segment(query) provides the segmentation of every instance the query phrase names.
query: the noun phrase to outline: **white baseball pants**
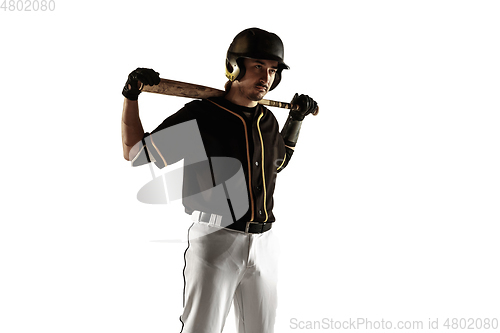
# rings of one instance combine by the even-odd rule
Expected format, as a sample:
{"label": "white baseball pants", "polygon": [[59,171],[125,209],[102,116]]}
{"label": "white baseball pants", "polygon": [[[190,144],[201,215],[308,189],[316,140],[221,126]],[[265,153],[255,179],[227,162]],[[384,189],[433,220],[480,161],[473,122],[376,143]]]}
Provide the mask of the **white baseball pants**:
{"label": "white baseball pants", "polygon": [[273,333],[277,306],[277,264],[279,246],[272,229],[262,234],[248,234],[219,227],[196,221],[190,228],[188,237],[189,241],[185,256],[185,264],[184,275],[185,280],[184,301],[184,311],[180,318],[183,324],[182,333],[221,333],[233,300],[236,319],[237,333]]}

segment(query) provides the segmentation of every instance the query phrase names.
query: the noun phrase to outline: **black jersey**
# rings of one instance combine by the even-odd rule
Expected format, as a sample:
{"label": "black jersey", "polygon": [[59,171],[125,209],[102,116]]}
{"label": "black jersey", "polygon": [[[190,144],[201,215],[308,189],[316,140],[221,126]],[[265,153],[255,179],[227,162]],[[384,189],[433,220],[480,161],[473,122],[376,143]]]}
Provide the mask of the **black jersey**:
{"label": "black jersey", "polygon": [[277,174],[286,166],[291,155],[291,151],[287,149],[280,133],[278,123],[271,111],[261,105],[251,108],[236,105],[223,98],[213,98],[205,100],[196,100],[187,104],[177,112],[167,118],[153,131],[144,135],[143,147],[132,162],[134,166],[143,164],[153,158],[159,169],[184,159],[183,186],[183,204],[187,213],[198,211],[221,215],[228,221],[231,215],[233,221],[274,222],[273,207],[273,196]]}

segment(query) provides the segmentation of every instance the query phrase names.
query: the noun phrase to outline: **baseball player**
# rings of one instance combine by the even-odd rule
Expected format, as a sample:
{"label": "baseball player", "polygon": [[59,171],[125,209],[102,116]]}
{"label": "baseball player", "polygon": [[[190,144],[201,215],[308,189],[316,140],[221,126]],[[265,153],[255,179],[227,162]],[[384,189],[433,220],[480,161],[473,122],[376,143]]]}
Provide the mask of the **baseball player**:
{"label": "baseball player", "polygon": [[[273,113],[258,103],[268,92],[276,88],[281,80],[283,70],[290,68],[285,64],[283,43],[277,35],[257,28],[251,28],[240,32],[229,46],[226,61],[226,75],[228,79],[225,96],[192,101],[166,119],[152,132],[144,132],[139,116],[138,99],[142,85],[154,85],[160,82],[159,74],[151,69],[139,68],[131,72],[123,90],[125,97],[122,118],[122,137],[124,157],[134,166],[153,162],[160,168],[183,159],[185,167],[183,177],[183,205],[193,221],[188,233],[188,246],[185,252],[183,312],[180,318],[184,333],[213,333],[222,331],[230,308],[234,304],[238,333],[273,333],[277,303],[276,287],[278,251],[275,236],[271,229],[275,221],[273,213],[273,195],[277,174],[287,166],[293,154],[303,119],[316,110],[317,103],[306,95],[295,94],[291,104],[297,108],[291,110],[281,132]],[[197,142],[204,147],[200,151]]]}

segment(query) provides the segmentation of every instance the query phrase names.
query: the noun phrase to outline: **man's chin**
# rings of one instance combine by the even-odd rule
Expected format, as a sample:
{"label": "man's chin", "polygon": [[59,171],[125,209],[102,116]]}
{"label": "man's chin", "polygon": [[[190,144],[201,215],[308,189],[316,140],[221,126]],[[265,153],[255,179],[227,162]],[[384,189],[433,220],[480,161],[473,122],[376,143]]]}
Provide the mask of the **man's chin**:
{"label": "man's chin", "polygon": [[251,100],[255,101],[259,101],[263,99],[266,96],[267,92],[266,90],[265,92],[261,92],[254,94],[251,96]]}

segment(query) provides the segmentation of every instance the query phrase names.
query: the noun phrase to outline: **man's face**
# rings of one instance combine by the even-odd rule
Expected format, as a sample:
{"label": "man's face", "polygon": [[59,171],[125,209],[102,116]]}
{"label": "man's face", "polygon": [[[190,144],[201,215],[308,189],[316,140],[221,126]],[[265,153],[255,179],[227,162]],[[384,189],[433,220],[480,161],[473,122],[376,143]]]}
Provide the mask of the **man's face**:
{"label": "man's face", "polygon": [[260,101],[267,93],[274,81],[278,68],[278,61],[244,58],[244,65],[246,70],[243,78],[238,81],[237,87],[242,96],[252,101]]}

